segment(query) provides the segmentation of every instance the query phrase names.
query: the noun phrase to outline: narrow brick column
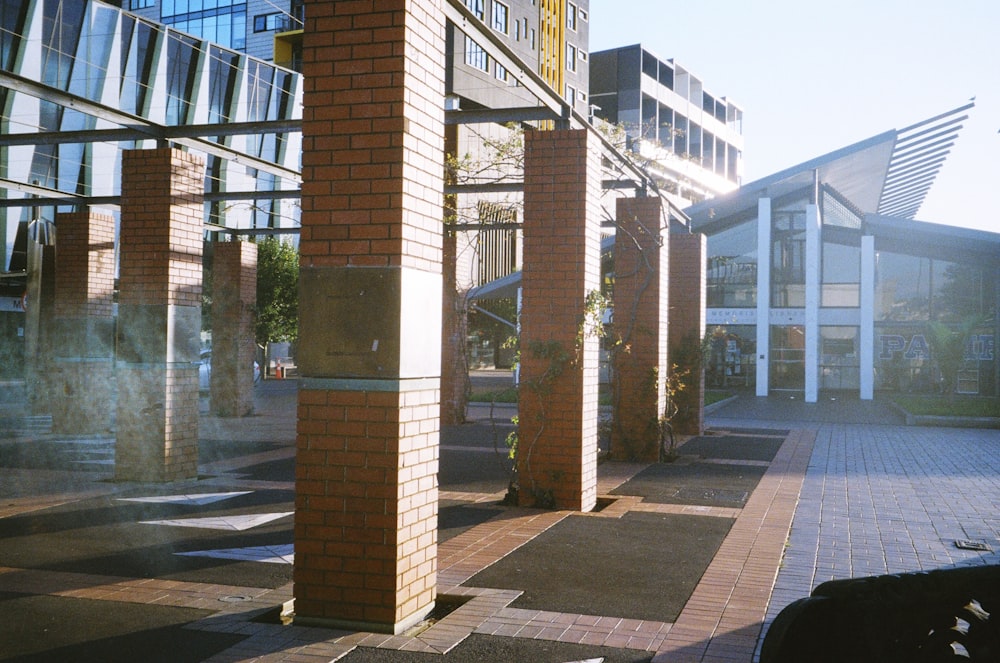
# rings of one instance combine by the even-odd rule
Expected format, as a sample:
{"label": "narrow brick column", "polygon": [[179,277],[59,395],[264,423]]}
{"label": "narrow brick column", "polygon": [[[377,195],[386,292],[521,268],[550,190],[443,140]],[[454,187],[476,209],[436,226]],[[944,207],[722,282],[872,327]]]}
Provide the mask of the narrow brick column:
{"label": "narrow brick column", "polygon": [[255,359],[255,319],[257,263],[257,245],[249,242],[216,242],[213,247],[212,278],[212,371],[210,379],[210,409],[214,414],[224,417],[246,416],[253,412],[253,363]]}
{"label": "narrow brick column", "polygon": [[621,198],[617,200],[616,218],[614,310],[614,332],[620,341],[614,354],[613,401],[613,422],[610,453],[614,459],[654,462],[659,459],[659,420],[664,412],[666,398],[665,383],[669,368],[667,358],[668,288],[668,232],[659,196],[646,198]]}
{"label": "narrow brick column", "polygon": [[119,302],[117,375],[119,392],[117,412],[116,479],[136,481],[172,481],[197,477],[198,448],[198,370],[201,318],[204,162],[201,158],[172,148],[124,151],[122,169],[121,256]]}
{"label": "narrow brick column", "polygon": [[115,219],[110,215],[88,212],[58,214],[56,223],[58,230],[58,259],[55,264],[53,339],[52,399],[51,404],[52,424],[54,433],[85,435],[105,433],[110,429],[115,398],[114,379],[114,323],[113,312]]}
{"label": "narrow brick column", "polygon": [[443,329],[442,346],[441,403],[441,424],[446,425],[464,424],[467,404],[468,364],[465,349],[465,339],[467,332],[467,315],[464,293],[458,291],[456,278],[457,260],[457,234],[453,231],[445,231],[443,239],[443,308],[442,323]]}
{"label": "narrow brick column", "polygon": [[294,596],[296,621],[398,633],[424,618],[434,607],[436,588],[439,413],[441,359],[443,156],[445,29],[441,1],[330,2],[315,0],[306,2],[303,58],[304,88],[299,368],[300,378],[297,443]]}
{"label": "narrow brick column", "polygon": [[[459,290],[458,277],[458,232],[454,229],[445,229],[443,236],[442,261],[443,278],[441,400],[441,425],[457,425],[465,422],[467,403],[468,365],[466,350],[467,316],[465,293]],[[458,151],[458,125],[449,125],[445,131],[445,154],[455,155]],[[444,217],[446,222],[453,222],[457,214],[457,195],[452,194],[445,196]]]}
{"label": "narrow brick column", "polygon": [[677,364],[681,370],[691,370],[690,374],[682,379],[686,388],[675,396],[679,411],[674,420],[674,433],[697,435],[704,432],[704,369],[700,360],[700,343],[705,334],[707,241],[703,234],[670,234],[669,239],[670,261],[669,284],[670,319],[669,324],[669,352],[671,365]]}
{"label": "narrow brick column", "polygon": [[529,132],[525,138],[524,248],[523,252],[521,330],[521,380],[519,390],[519,436],[517,459],[520,504],[590,511],[596,504],[599,339],[592,334],[580,332],[589,294],[600,290],[599,186],[600,182],[599,156],[586,130],[563,131]]}

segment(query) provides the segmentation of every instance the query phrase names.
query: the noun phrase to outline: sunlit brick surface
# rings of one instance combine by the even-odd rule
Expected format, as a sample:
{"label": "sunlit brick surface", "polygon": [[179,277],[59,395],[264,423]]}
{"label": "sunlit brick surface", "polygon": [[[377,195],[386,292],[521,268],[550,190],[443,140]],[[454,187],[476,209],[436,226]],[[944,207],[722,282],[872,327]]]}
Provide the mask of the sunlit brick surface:
{"label": "sunlit brick surface", "polygon": [[[440,2],[306,2],[303,57],[304,89],[300,265],[334,278],[344,274],[327,268],[403,268],[404,285],[415,271],[428,276],[420,283],[430,283],[441,276],[442,242],[444,114],[444,18]],[[310,384],[312,376],[337,374],[335,361],[321,367],[302,365],[305,389],[300,389],[298,409],[294,594],[296,617],[332,623],[365,624],[376,630],[394,631],[429,612],[434,603],[436,576],[437,487],[436,483],[440,392],[439,361],[425,381],[394,380],[401,375],[364,375],[379,383],[373,388],[350,374],[333,386]],[[401,325],[399,373],[414,354],[412,317],[403,316],[404,301],[368,294],[364,307],[377,306]],[[324,342],[322,325],[303,327],[300,348]],[[363,298],[362,293],[338,291],[340,299]],[[328,302],[318,295],[308,305],[323,308]],[[440,299],[427,315],[441,316]],[[323,281],[311,286],[325,293]]]}
{"label": "sunlit brick surface", "polygon": [[667,375],[668,269],[667,222],[660,197],[622,198],[617,201],[616,217],[617,223],[615,249],[615,341],[621,341],[614,355],[615,377],[613,396],[614,411],[611,444],[611,457],[621,460],[658,461],[660,435],[659,422],[665,407],[665,379]]}
{"label": "sunlit brick surface", "polygon": [[[598,376],[598,338],[590,333],[580,333],[588,294],[600,288],[599,188],[600,184],[599,158],[587,130],[563,131],[529,132],[525,138],[525,169],[523,298],[521,316],[521,367],[518,463],[521,503],[525,505],[553,503],[557,508],[588,511],[596,504]],[[557,343],[565,359],[551,356]]]}

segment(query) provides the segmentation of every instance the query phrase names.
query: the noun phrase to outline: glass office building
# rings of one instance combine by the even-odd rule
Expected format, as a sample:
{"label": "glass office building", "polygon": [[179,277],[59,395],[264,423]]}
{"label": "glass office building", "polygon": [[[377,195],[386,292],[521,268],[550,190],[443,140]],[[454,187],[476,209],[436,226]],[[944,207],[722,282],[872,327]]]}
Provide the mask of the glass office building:
{"label": "glass office building", "polygon": [[708,385],[752,387],[759,396],[786,391],[814,402],[823,393],[848,392],[869,400],[876,391],[935,392],[943,388],[928,329],[933,320],[957,329],[969,326],[956,391],[975,394],[997,394],[995,347],[1000,235],[918,221],[914,218],[971,104],[905,129],[885,133],[742,187],[737,191],[688,208],[693,231],[708,235],[706,326],[713,340]]}

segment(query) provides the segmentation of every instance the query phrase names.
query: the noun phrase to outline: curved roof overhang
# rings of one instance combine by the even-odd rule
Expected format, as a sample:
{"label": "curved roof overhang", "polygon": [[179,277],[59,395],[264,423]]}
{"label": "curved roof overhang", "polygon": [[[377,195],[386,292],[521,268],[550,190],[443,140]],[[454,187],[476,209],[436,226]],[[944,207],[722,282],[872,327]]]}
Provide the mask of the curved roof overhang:
{"label": "curved roof overhang", "polygon": [[888,131],[742,186],[736,191],[701,202],[684,210],[691,217],[693,230],[704,230],[717,223],[729,224],[733,218],[755,215],[759,198],[779,199],[820,184],[833,188],[856,208],[866,213],[889,215],[905,219],[914,218],[956,139],[969,110],[975,105],[971,102],[900,130]]}

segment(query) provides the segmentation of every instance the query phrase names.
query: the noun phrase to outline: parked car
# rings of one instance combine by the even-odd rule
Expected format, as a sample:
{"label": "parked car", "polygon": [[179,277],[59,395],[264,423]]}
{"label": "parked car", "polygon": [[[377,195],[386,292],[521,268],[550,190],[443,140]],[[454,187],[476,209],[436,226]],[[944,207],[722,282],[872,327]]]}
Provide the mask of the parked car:
{"label": "parked car", "polygon": [[[210,382],[212,366],[211,364],[212,358],[212,350],[203,350],[200,355],[199,376],[199,389],[205,391],[210,390]],[[254,384],[258,383],[261,378],[261,374],[260,367],[256,359],[253,363],[253,380]]]}

